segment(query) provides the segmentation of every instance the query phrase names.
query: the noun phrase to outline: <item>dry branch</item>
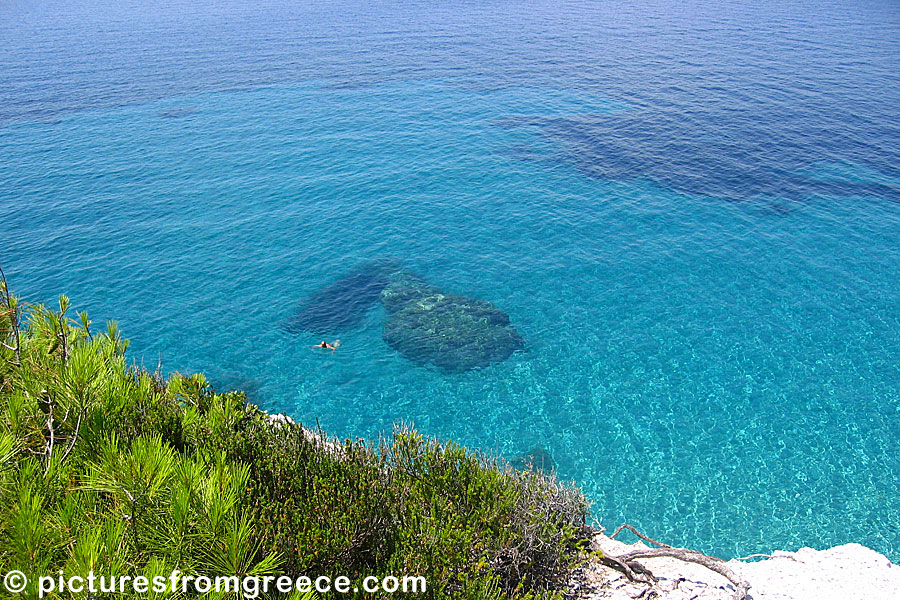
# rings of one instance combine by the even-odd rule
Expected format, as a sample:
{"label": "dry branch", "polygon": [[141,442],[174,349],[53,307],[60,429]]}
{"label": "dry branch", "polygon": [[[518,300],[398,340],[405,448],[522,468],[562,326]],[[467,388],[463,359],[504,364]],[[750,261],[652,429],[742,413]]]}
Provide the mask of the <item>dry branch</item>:
{"label": "dry branch", "polygon": [[627,523],[619,526],[612,535],[609,535],[610,539],[615,539],[620,532],[626,529],[633,533],[642,540],[659,547],[666,548],[670,548],[672,547],[647,536],[643,534],[633,526]]}
{"label": "dry branch", "polygon": [[601,561],[608,565],[621,571],[632,581],[636,581],[635,573],[643,573],[647,578],[643,580],[651,585],[657,580],[650,571],[635,561],[640,559],[657,558],[671,558],[700,565],[720,575],[729,581],[734,587],[734,600],[746,600],[750,585],[736,573],[721,559],[707,555],[694,550],[669,546],[646,536],[630,525],[624,523],[610,536],[611,540],[624,529],[628,529],[641,539],[660,547],[654,548],[641,548],[616,556],[605,553]]}
{"label": "dry branch", "polygon": [[9,291],[7,280],[1,266],[0,268],[0,296],[7,308],[14,342],[14,346],[9,346],[4,341],[3,346],[14,352],[15,358],[15,365],[19,367],[21,360],[20,354],[21,350],[20,329],[18,307]]}

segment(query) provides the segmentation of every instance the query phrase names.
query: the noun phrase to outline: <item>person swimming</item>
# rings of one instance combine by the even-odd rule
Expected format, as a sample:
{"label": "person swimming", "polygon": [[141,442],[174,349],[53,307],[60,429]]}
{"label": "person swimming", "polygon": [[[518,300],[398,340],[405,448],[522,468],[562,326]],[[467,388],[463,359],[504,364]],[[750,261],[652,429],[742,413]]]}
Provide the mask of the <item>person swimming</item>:
{"label": "person swimming", "polygon": [[323,340],[321,343],[316,345],[311,348],[316,349],[330,349],[334,353],[340,344],[340,340],[336,340],[330,344]]}

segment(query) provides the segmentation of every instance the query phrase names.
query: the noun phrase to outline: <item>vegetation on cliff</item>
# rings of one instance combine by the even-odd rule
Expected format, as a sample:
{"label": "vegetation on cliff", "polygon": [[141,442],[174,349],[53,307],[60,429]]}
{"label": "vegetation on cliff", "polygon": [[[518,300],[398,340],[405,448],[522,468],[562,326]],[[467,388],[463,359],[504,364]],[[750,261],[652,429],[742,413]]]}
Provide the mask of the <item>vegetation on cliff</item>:
{"label": "vegetation on cliff", "polygon": [[[103,333],[95,330],[84,312],[71,317],[68,298],[61,297],[58,309],[21,305],[0,278],[0,571],[19,570],[33,578],[45,574],[167,575],[174,569],[193,575],[345,575],[355,582],[368,575],[423,575],[428,583],[427,598],[549,597],[563,587],[573,557],[584,543],[587,502],[580,493],[540,474],[517,471],[457,445],[426,439],[414,430],[400,426],[391,438],[371,443],[358,440],[334,441],[286,420],[275,422],[238,392],[216,393],[201,375],[164,377],[129,365],[125,352],[127,344],[112,322]],[[33,585],[24,596],[37,595]]]}

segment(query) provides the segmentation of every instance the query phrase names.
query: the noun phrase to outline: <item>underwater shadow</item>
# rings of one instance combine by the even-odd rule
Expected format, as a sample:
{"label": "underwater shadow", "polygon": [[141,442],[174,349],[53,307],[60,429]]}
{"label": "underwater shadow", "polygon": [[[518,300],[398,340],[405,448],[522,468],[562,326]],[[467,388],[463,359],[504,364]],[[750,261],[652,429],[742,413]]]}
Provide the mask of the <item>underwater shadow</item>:
{"label": "underwater shadow", "polygon": [[304,299],[295,312],[283,326],[286,331],[293,334],[304,332],[319,334],[330,334],[357,328],[361,326],[369,309],[379,300],[382,290],[389,284],[389,276],[400,269],[399,262],[386,258],[363,263],[346,275]]}

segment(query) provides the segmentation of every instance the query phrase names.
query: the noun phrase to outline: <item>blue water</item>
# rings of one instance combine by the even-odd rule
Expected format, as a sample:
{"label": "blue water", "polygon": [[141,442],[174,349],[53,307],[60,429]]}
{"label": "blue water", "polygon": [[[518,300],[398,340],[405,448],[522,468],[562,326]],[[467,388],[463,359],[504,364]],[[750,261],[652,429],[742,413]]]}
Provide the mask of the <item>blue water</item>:
{"label": "blue water", "polygon": [[[116,318],[130,340],[133,360],[169,371],[205,371],[220,387],[244,386],[262,407],[321,425],[334,435],[373,438],[400,421],[414,422],[423,432],[510,457],[540,446],[551,453],[562,478],[577,481],[594,502],[593,513],[608,528],[627,520],[657,538],[729,557],[757,552],[858,541],[900,560],[900,43],[900,7],[894,2],[654,2],[302,3],[275,0],[211,2],[12,1],[0,3],[0,260],[15,290],[30,300],[50,302],[63,291],[98,324]],[[489,368],[454,375],[416,364],[391,350],[380,337],[385,311],[376,305],[358,328],[342,332],[338,353],[312,352],[318,336],[287,333],[283,327],[303,300],[366,261],[391,256],[444,290],[491,301],[510,316],[527,349]]]}

